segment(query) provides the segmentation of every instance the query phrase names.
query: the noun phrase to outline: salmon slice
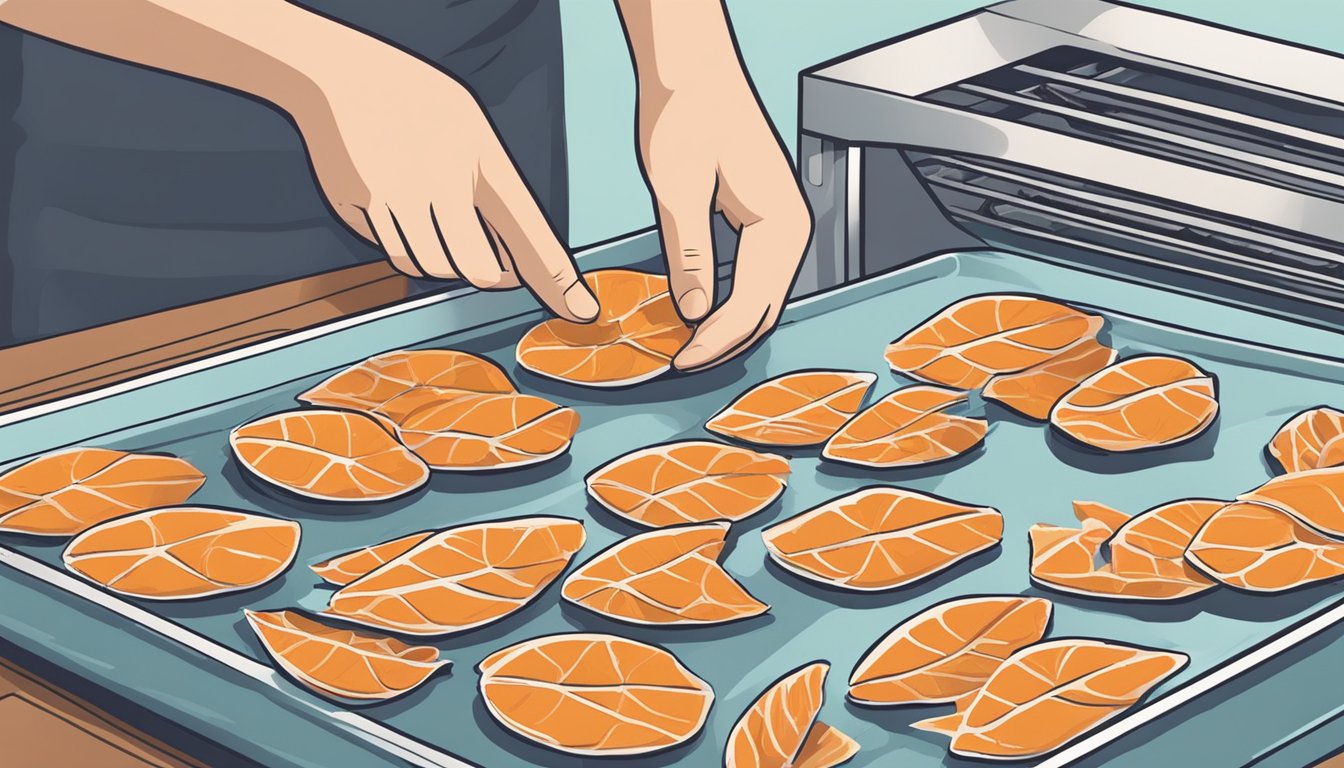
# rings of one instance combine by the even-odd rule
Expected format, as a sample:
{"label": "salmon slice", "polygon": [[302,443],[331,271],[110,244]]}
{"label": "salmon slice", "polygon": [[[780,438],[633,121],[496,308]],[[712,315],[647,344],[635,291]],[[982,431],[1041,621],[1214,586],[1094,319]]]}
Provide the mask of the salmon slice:
{"label": "salmon slice", "polygon": [[871,591],[903,586],[945,570],[966,557],[1000,543],[1004,521],[997,509],[976,507],[899,488],[873,487],[830,501],[762,531],[762,538],[771,557],[781,566],[805,578],[849,590]]}
{"label": "salmon slice", "polygon": [[984,387],[995,375],[1017,373],[1042,365],[1085,339],[1094,339],[1103,325],[1103,319],[1055,302],[1031,296],[1003,294],[972,297],[951,305],[889,345],[884,356],[893,370],[927,382],[966,390]]}
{"label": "salmon slice", "polygon": [[436,531],[424,531],[414,533],[345,553],[310,566],[311,570],[326,582],[338,586],[344,586],[364,576],[411,549],[433,535]]}
{"label": "salmon slice", "polygon": [[72,540],[63,553],[63,561],[69,570],[118,593],[155,601],[205,597],[254,588],[281,575],[293,561],[300,541],[300,526],[296,522],[232,510],[200,507],[158,508],[121,517],[89,529]]}
{"label": "salmon slice", "polygon": [[230,434],[230,443],[241,466],[264,481],[309,498],[334,501],[380,501],[404,495],[426,484],[430,472],[424,462],[403,446],[376,421],[358,413],[327,410],[302,410],[275,414],[237,427]]}
{"label": "salmon slice", "polygon": [[1070,438],[1105,451],[1124,452],[1174,445],[1197,437],[1212,424],[1218,412],[1216,379],[1182,358],[1147,355],[1124,359],[1088,377],[1056,404],[1050,414],[1051,425]]}
{"label": "salmon slice", "polygon": [[1321,406],[1298,413],[1279,429],[1267,447],[1268,452],[1285,473],[1290,473],[1344,465],[1344,412],[1325,406]]}
{"label": "salmon slice", "polygon": [[77,534],[95,525],[118,516],[155,507],[182,504],[204,484],[205,476],[187,461],[171,456],[127,452],[98,448],[74,448],[43,455],[0,475],[0,532],[63,537]]}
{"label": "salmon slice", "polygon": [[756,616],[770,608],[753,597],[718,563],[730,525],[725,521],[653,530],[621,541],[590,559],[566,579],[561,592],[564,599],[610,618],[644,625],[715,624]]}
{"label": "salmon slice", "polygon": [[759,445],[786,447],[818,446],[835,434],[860,408],[877,377],[873,373],[835,370],[815,370],[794,372],[762,382],[739,397],[709,420],[706,425],[707,430],[727,437]]}
{"label": "salmon slice", "polygon": [[1021,648],[1041,640],[1051,619],[1052,604],[1043,598],[1008,596],[988,596],[958,599],[938,604],[904,621],[871,647],[856,666],[849,681],[849,699],[862,705],[883,706],[952,702],[979,689],[1008,657]]}
{"label": "salmon slice", "polygon": [[311,405],[359,411],[396,420],[397,409],[387,407],[394,399],[416,388],[436,389],[441,398],[468,393],[507,394],[516,391],[504,371],[492,362],[468,353],[443,349],[392,351],[375,356],[336,374],[298,396],[298,400]]}
{"label": "salmon slice", "polygon": [[729,734],[725,754],[724,768],[827,768],[844,763],[858,753],[859,745],[851,738],[817,719],[824,701],[823,686],[830,666],[827,662],[814,662],[791,672],[772,684],[741,716]]}
{"label": "salmon slice", "polygon": [[559,406],[543,398],[520,394],[472,394],[443,397],[438,390],[418,388],[393,400],[387,408],[399,413],[395,431],[401,442],[435,470],[473,471],[523,467],[543,462],[563,454],[569,447],[579,425],[579,416],[573,409]]}
{"label": "salmon slice", "polygon": [[502,619],[529,604],[566,568],[571,558],[585,543],[583,523],[569,518],[541,516],[466,525],[440,531],[371,573],[345,586],[331,596],[326,614],[347,621],[410,635],[441,635],[465,631]]}
{"label": "salmon slice", "polygon": [[652,379],[670,370],[672,359],[690,338],[691,332],[678,315],[665,277],[631,270],[611,269],[588,273],[584,279],[599,301],[600,311],[595,322],[583,324],[552,317],[531,329],[517,342],[516,359],[522,367],[539,375],[579,385],[595,387],[615,387],[631,385]]}
{"label": "salmon slice", "polygon": [[412,646],[390,637],[364,632],[332,627],[290,610],[267,612],[244,610],[247,620],[268,654],[290,676],[318,694],[339,700],[378,701],[391,699],[409,692],[422,684],[434,673],[450,664],[449,660],[440,660],[438,649],[426,646]]}
{"label": "salmon slice", "polygon": [[1240,496],[1240,500],[1263,504],[1277,508],[1291,515],[1301,522],[1320,532],[1337,539],[1344,539],[1344,466],[1293,473],[1273,478],[1258,488]]}
{"label": "salmon slice", "polygon": [[605,508],[637,524],[654,527],[719,520],[740,521],[764,509],[782,493],[790,471],[787,459],[779,456],[706,441],[685,441],[649,447],[627,454],[592,472],[586,479],[589,494]]}
{"label": "salmon slice", "polygon": [[1048,420],[1050,411],[1061,398],[1085,379],[1113,363],[1117,355],[1117,351],[1091,338],[1085,338],[1051,360],[1019,373],[995,376],[983,390],[983,396],[1028,417],[1043,421]]}
{"label": "salmon slice", "polygon": [[[1081,529],[1039,524],[1028,530],[1032,553],[1030,570],[1033,581],[1048,588],[1091,597],[1154,600],[1168,600],[1188,597],[1211,589],[1217,585],[1185,561],[1185,551],[1202,526],[1227,503],[1219,500],[1191,499],[1167,503],[1125,520],[1123,514],[1091,502],[1075,502],[1075,511],[1083,525]],[[1102,548],[1109,541],[1110,562],[1097,565]]]}
{"label": "salmon slice", "polygon": [[589,756],[633,756],[671,748],[692,739],[703,727],[714,698],[713,689],[664,649],[632,640],[607,634],[561,634],[525,641],[491,654],[478,665],[481,697],[493,718],[516,735],[564,753]]}
{"label": "salmon slice", "polygon": [[957,756],[987,759],[1028,759],[1054,752],[1097,725],[1119,715],[1139,702],[1149,690],[1188,664],[1184,654],[1087,639],[1062,639],[1038,643],[1019,650],[999,667],[979,691],[958,701],[958,714],[913,723],[914,727],[952,736],[951,751]]}
{"label": "salmon slice", "polygon": [[822,454],[823,458],[855,465],[880,468],[921,465],[953,458],[970,450],[982,441],[987,433],[987,424],[984,420],[948,414],[946,409],[968,402],[965,393],[938,387],[920,385],[903,388],[888,395],[849,421],[827,442]]}
{"label": "salmon slice", "polygon": [[1223,584],[1248,591],[1269,593],[1289,590],[1344,575],[1344,542],[1325,537],[1279,509],[1257,503],[1237,502],[1225,507],[1213,516],[1191,544],[1186,553],[1187,559],[1202,571]]}

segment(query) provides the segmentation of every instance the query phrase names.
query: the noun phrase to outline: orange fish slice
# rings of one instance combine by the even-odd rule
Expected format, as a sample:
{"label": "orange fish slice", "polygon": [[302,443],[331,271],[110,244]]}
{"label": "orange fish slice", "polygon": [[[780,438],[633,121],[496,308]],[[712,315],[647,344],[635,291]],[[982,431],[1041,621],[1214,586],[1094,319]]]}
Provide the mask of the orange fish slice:
{"label": "orange fish slice", "polygon": [[1284,472],[1289,473],[1344,465],[1344,412],[1323,405],[1297,414],[1280,428],[1266,448]]}
{"label": "orange fish slice", "polygon": [[585,280],[599,301],[600,311],[595,322],[584,324],[553,318],[533,327],[519,340],[515,356],[522,367],[539,375],[583,386],[614,387],[631,385],[652,379],[670,370],[672,359],[689,339],[691,332],[678,315],[665,277],[630,270],[612,269],[587,273]]}
{"label": "orange fish slice", "polygon": [[493,653],[478,665],[482,698],[490,714],[509,731],[539,744],[569,754],[591,756],[634,756],[667,749],[688,741],[702,729],[715,696],[710,686],[683,666],[671,653],[657,647],[609,634],[561,634],[528,640]]}
{"label": "orange fish slice", "polygon": [[1257,489],[1241,495],[1238,499],[1271,506],[1286,512],[1313,529],[1337,539],[1344,539],[1344,466],[1293,473],[1273,478]]}
{"label": "orange fish slice", "polygon": [[589,494],[602,505],[614,513],[641,525],[652,527],[719,520],[739,521],[761,511],[782,493],[790,471],[787,458],[707,441],[685,441],[649,447],[625,455],[590,473],[586,479]]}
{"label": "orange fish slice", "polygon": [[808,579],[851,590],[871,591],[903,586],[945,570],[961,560],[1001,542],[1004,519],[996,509],[971,506],[898,488],[873,487],[833,500],[764,530],[761,534],[770,556],[782,567]]}
{"label": "orange fish slice", "polygon": [[1048,420],[1050,411],[1061,398],[1083,380],[1113,363],[1117,352],[1091,338],[1085,338],[1068,350],[1060,353],[1058,357],[1016,374],[1007,374],[994,377],[983,390],[983,396],[1031,418],[1044,421]]}
{"label": "orange fish slice", "polygon": [[201,507],[158,508],[117,518],[90,529],[73,539],[62,554],[66,568],[117,593],[155,601],[204,597],[254,588],[268,582],[282,574],[292,562],[300,541],[300,526],[296,522],[231,510]]}
{"label": "orange fish slice", "polygon": [[[1075,510],[1084,527],[1078,529],[1040,524],[1031,527],[1031,578],[1040,585],[1057,590],[1092,597],[1155,600],[1180,599],[1207,591],[1217,585],[1185,562],[1185,550],[1206,521],[1225,505],[1223,501],[1192,499],[1167,503],[1126,520],[1123,514],[1091,502],[1075,502]],[[1098,566],[1096,562],[1105,543],[1109,541],[1110,562]]]}
{"label": "orange fish slice", "polygon": [[538,397],[519,394],[478,394],[443,397],[438,391],[419,388],[397,398],[388,407],[404,409],[396,424],[397,437],[434,470],[474,471],[523,467],[555,458],[568,449],[579,425],[579,416],[575,411]]}
{"label": "orange fish slice", "polygon": [[397,409],[387,409],[388,404],[399,396],[417,388],[431,388],[439,391],[441,397],[467,393],[513,393],[515,389],[502,369],[488,360],[460,351],[431,349],[427,350],[401,350],[380,354],[336,374],[298,396],[299,401],[312,405],[360,411],[397,420]]}
{"label": "orange fish slice", "polygon": [[869,649],[854,669],[849,682],[849,699],[863,705],[884,706],[951,702],[979,689],[1004,660],[1020,649],[1043,638],[1053,610],[1050,601],[1040,598],[1009,596],[988,596],[958,599],[938,604],[901,623]]}
{"label": "orange fish slice", "polygon": [[74,448],[44,455],[0,475],[0,531],[42,536],[71,536],[114,517],[154,507],[175,505],[186,501],[205,481],[205,476],[187,461],[169,456],[130,453],[98,448]]}
{"label": "orange fish slice", "polygon": [[946,308],[886,347],[886,360],[895,371],[929,382],[966,390],[983,387],[996,375],[1021,372],[1051,360],[1083,340],[1095,338],[1103,323],[1103,319],[1045,299],[1020,295],[986,295],[969,298]]}
{"label": "orange fish slice", "polygon": [[1155,355],[1126,358],[1087,378],[1056,404],[1049,418],[1055,428],[1077,441],[1106,451],[1123,452],[1174,445],[1197,437],[1211,425],[1218,411],[1216,379],[1184,359]]}
{"label": "orange fish slice", "polygon": [[816,370],[794,372],[765,381],[741,395],[707,422],[706,430],[728,437],[759,445],[787,447],[813,446],[825,442],[857,413],[877,377],[867,372]]}
{"label": "orange fish slice", "polygon": [[429,468],[371,418],[357,413],[326,410],[302,410],[275,414],[237,427],[230,434],[230,443],[241,466],[265,481],[306,497],[334,501],[376,501],[390,499],[412,492],[428,481]]}
{"label": "orange fish slice", "polygon": [[827,662],[814,662],[791,672],[772,684],[741,716],[729,734],[725,754],[724,768],[828,768],[846,762],[858,752],[859,746],[852,738],[817,720],[824,698],[823,686],[830,666]]}
{"label": "orange fish slice", "polygon": [[1187,655],[1086,639],[1060,639],[1035,644],[1020,650],[1000,666],[980,690],[959,700],[957,714],[914,723],[914,727],[952,736],[951,751],[957,756],[986,759],[1028,759],[1053,752],[1097,725],[1119,715],[1137,703],[1152,688],[1188,664]]}
{"label": "orange fish slice", "polygon": [[244,610],[246,618],[267,652],[282,669],[305,686],[321,695],[342,700],[377,701],[392,699],[415,689],[437,671],[449,665],[449,660],[440,660],[438,649],[426,646],[412,646],[392,638],[371,633],[332,627],[290,610],[267,612]]}
{"label": "orange fish slice", "polygon": [[422,531],[348,552],[309,566],[314,573],[328,583],[341,586],[351,583],[413,548],[435,533],[435,531]]}
{"label": "orange fish slice", "polygon": [[823,458],[855,465],[880,468],[921,465],[949,459],[965,453],[980,443],[987,433],[987,424],[984,420],[948,414],[945,410],[968,401],[964,393],[939,387],[919,385],[896,390],[868,408],[846,424],[827,442],[822,454]]}
{"label": "orange fish slice", "polygon": [[1238,502],[1229,505],[1214,515],[1199,533],[1186,552],[1187,559],[1207,575],[1229,586],[1255,592],[1282,592],[1344,575],[1344,542],[1322,536],[1283,511],[1256,503]]}
{"label": "orange fish slice", "polygon": [[460,632],[494,622],[528,605],[561,573],[586,540],[582,522],[562,517],[530,517],[459,526],[438,532],[371,573],[341,588],[331,596],[326,614],[355,623],[411,635],[439,635]]}
{"label": "orange fish slice", "polygon": [[770,608],[753,597],[716,562],[724,547],[729,524],[723,521],[653,530],[621,541],[590,559],[566,579],[561,592],[564,599],[608,617],[637,624],[656,625],[721,623],[760,615]]}

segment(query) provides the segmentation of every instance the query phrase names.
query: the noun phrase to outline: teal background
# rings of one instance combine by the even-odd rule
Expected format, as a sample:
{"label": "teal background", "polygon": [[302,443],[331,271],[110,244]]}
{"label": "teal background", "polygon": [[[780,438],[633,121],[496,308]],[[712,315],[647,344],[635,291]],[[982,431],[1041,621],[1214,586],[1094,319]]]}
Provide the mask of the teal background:
{"label": "teal background", "polygon": [[[653,225],[652,208],[636,162],[633,133],[635,83],[614,3],[604,0],[564,0],[561,5],[565,47],[565,88],[571,193],[570,241],[575,248]],[[813,65],[881,40],[889,39],[991,3],[980,0],[727,0],[744,61],[764,103],[786,144],[793,150],[796,144],[797,73]],[[1339,0],[1139,0],[1131,4],[1173,12],[1329,50],[1344,51],[1344,3]]]}

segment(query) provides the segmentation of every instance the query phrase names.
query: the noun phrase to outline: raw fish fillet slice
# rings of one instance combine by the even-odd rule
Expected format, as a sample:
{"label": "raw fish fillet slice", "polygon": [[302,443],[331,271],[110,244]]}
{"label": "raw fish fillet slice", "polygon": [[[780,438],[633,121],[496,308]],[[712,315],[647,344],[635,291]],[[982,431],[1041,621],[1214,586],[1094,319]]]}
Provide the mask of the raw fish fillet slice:
{"label": "raw fish fillet slice", "polygon": [[726,522],[713,522],[654,530],[625,539],[583,564],[567,578],[561,591],[564,599],[611,618],[645,625],[714,624],[761,615],[769,607],[754,598],[717,563],[730,525]]}
{"label": "raw fish fillet slice", "polygon": [[401,414],[396,407],[387,407],[397,397],[417,388],[432,388],[444,398],[467,393],[513,393],[515,389],[502,369],[486,359],[464,352],[442,349],[392,351],[375,356],[336,374],[298,396],[299,401],[312,405],[361,411],[396,421]]}
{"label": "raw fish fillet slice", "polygon": [[63,553],[63,561],[70,570],[117,593],[153,600],[198,598],[253,588],[268,582],[282,574],[292,562],[299,546],[300,526],[296,522],[231,510],[201,507],[158,508],[118,518],[89,529],[72,540]]}
{"label": "raw fish fillet slice", "polygon": [[938,604],[904,621],[875,644],[856,665],[849,682],[849,698],[860,704],[882,706],[952,702],[979,689],[1006,658],[1021,648],[1043,638],[1053,610],[1050,601],[1040,598],[1009,596],[988,596],[958,599]]}
{"label": "raw fish fillet slice", "polygon": [[634,756],[670,748],[690,740],[702,729],[714,698],[713,688],[682,665],[672,654],[658,647],[608,634],[559,634],[526,641],[493,653],[479,664],[481,698],[493,718],[510,731],[533,742],[568,754],[588,756]]}
{"label": "raw fish fillet slice", "polygon": [[1117,352],[1091,338],[1084,338],[1068,350],[1061,352],[1058,357],[1016,374],[1006,374],[994,377],[983,390],[984,397],[998,402],[1028,417],[1043,421],[1048,420],[1050,411],[1061,398],[1083,380],[1114,362]]}
{"label": "raw fish fillet slice", "polygon": [[411,534],[348,552],[310,566],[311,570],[326,582],[339,586],[349,584],[411,549],[436,532],[425,531]]}
{"label": "raw fish fillet slice", "polygon": [[403,446],[377,421],[359,413],[313,409],[274,414],[237,427],[230,434],[230,443],[241,466],[261,479],[295,493],[315,499],[335,501],[380,501],[404,495],[426,484],[430,470],[421,460]]}
{"label": "raw fish fillet slice", "polygon": [[858,411],[877,377],[873,373],[835,370],[811,370],[791,373],[762,382],[739,397],[708,421],[706,430],[728,437],[759,445],[786,447],[816,446],[830,438]]}
{"label": "raw fish fillet slice", "polygon": [[1055,302],[1031,296],[1003,294],[972,297],[951,305],[889,345],[885,357],[895,371],[926,381],[965,390],[983,388],[995,375],[1017,373],[1050,361],[1082,340],[1095,338],[1104,320]]}
{"label": "raw fish fillet slice", "polygon": [[1229,586],[1255,592],[1282,592],[1344,575],[1344,542],[1325,537],[1279,509],[1257,503],[1237,502],[1227,506],[1214,515],[1199,533],[1186,552],[1187,559],[1203,572]]}
{"label": "raw fish fillet slice", "polygon": [[1344,412],[1329,407],[1321,406],[1298,414],[1288,421],[1275,435],[1268,446],[1268,451],[1285,473],[1290,473],[1344,465]]}
{"label": "raw fish fillet slice", "polygon": [[898,488],[873,487],[833,500],[766,529],[761,533],[769,555],[781,566],[805,578],[848,590],[872,591],[900,587],[944,570],[969,556],[1000,543],[1004,519],[996,509],[971,506]]}
{"label": "raw fish fillet slice", "polygon": [[852,738],[817,720],[824,701],[823,686],[830,666],[827,662],[814,662],[791,672],[772,684],[741,716],[729,734],[724,759],[725,768],[829,768],[847,761],[858,752],[858,744]]}
{"label": "raw fish fillet slice", "polygon": [[264,612],[245,610],[246,618],[267,652],[284,671],[304,685],[319,694],[340,700],[373,701],[387,700],[408,693],[426,681],[433,674],[451,663],[440,659],[438,649],[426,646],[412,646],[390,637],[329,626],[294,611]]}
{"label": "raw fish fillet slice", "polygon": [[1292,473],[1273,478],[1257,489],[1241,495],[1238,499],[1274,507],[1291,515],[1303,523],[1320,532],[1337,539],[1344,539],[1344,466]]}
{"label": "raw fish fillet slice", "polygon": [[1122,452],[1169,446],[1195,438],[1212,424],[1218,412],[1216,379],[1185,360],[1168,356],[1147,355],[1123,359],[1084,380],[1056,404],[1050,415],[1050,421],[1055,428],[1077,441],[1106,451]]}
{"label": "raw fish fillet slice", "polygon": [[967,399],[964,393],[939,387],[917,385],[895,391],[857,415],[827,442],[822,454],[823,458],[840,462],[878,468],[920,465],[944,460],[963,454],[982,442],[988,430],[985,420],[947,414],[946,409],[965,403]]}
{"label": "raw fish fillet slice", "polygon": [[71,536],[114,517],[155,507],[182,504],[205,483],[205,476],[187,461],[171,456],[125,452],[98,448],[73,448],[43,455],[0,475],[0,532],[59,537]]}
{"label": "raw fish fillet slice", "polygon": [[610,511],[640,525],[655,527],[719,520],[739,521],[761,511],[783,493],[790,470],[787,458],[707,441],[684,441],[649,447],[627,454],[594,471],[586,479],[589,494]]}
{"label": "raw fish fillet slice", "polygon": [[356,623],[410,635],[441,635],[465,631],[502,619],[529,604],[566,568],[573,555],[584,545],[585,533],[580,521],[558,517],[531,517],[459,526],[438,532],[369,574],[345,586],[331,596],[325,615]]}
{"label": "raw fish fillet slice", "polygon": [[559,406],[543,398],[520,394],[470,394],[444,398],[435,391],[421,388],[397,398],[390,405],[404,413],[397,422],[396,433],[401,442],[435,470],[476,471],[522,467],[540,463],[559,456],[568,450],[579,425],[579,416],[573,409]]}
{"label": "raw fish fillet slice", "polygon": [[959,700],[957,714],[914,723],[914,727],[952,736],[951,751],[958,756],[985,759],[1028,759],[1051,753],[1101,723],[1127,711],[1152,688],[1185,666],[1189,658],[1183,654],[1086,639],[1061,639],[1038,643],[1021,649],[1000,666],[980,690]]}
{"label": "raw fish fillet slice", "polygon": [[656,377],[670,370],[672,359],[689,339],[691,332],[678,315],[665,277],[630,270],[610,269],[588,273],[584,279],[601,304],[598,319],[585,325],[553,317],[530,329],[517,343],[516,358],[522,367],[539,375],[579,385],[595,387],[615,387],[636,384]]}
{"label": "raw fish fillet slice", "polygon": [[[1199,530],[1227,502],[1199,499],[1171,502],[1126,519],[1123,514],[1091,502],[1075,502],[1075,510],[1083,526],[1079,529],[1039,524],[1029,530],[1032,553],[1030,570],[1033,581],[1048,588],[1091,597],[1150,600],[1167,600],[1187,597],[1213,588],[1217,585],[1187,563],[1183,554]],[[1097,560],[1105,543],[1109,542],[1110,562],[1098,565]]]}

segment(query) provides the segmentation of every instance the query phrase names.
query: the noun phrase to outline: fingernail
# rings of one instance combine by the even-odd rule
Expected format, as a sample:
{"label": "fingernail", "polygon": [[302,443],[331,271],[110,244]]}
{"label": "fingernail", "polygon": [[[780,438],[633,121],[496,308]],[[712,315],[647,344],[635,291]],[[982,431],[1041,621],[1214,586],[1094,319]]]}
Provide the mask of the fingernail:
{"label": "fingernail", "polygon": [[599,306],[594,296],[580,283],[576,283],[565,294],[566,307],[574,316],[584,320],[593,320],[598,316]]}
{"label": "fingernail", "polygon": [[706,294],[701,288],[692,288],[681,295],[678,304],[683,316],[691,320],[697,320],[701,318],[707,313],[709,308]]}
{"label": "fingernail", "polygon": [[704,345],[691,345],[681,350],[676,356],[673,361],[673,365],[679,370],[685,370],[702,365],[708,360],[707,349]]}

